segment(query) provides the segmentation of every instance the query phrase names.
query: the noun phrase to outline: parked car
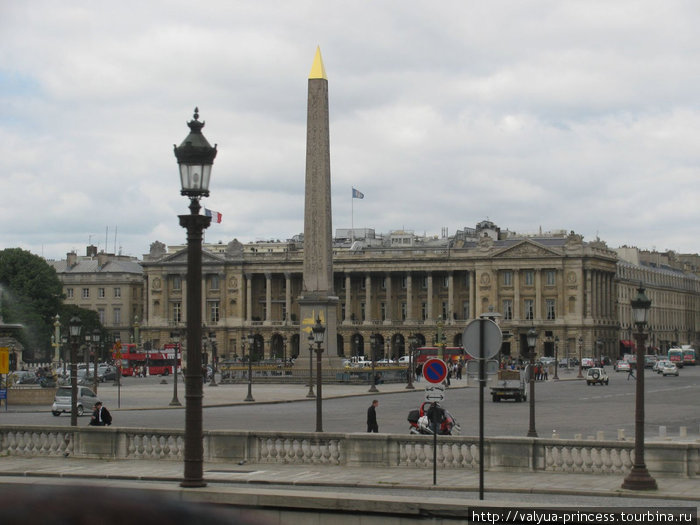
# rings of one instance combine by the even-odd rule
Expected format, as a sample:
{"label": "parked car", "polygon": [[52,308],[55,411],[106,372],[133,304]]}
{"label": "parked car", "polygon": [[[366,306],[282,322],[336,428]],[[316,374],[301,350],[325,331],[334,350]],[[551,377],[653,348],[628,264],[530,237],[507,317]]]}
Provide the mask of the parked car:
{"label": "parked car", "polygon": [[400,364],[409,364],[410,360],[410,356],[406,355],[399,357],[398,362]]}
{"label": "parked car", "polygon": [[615,363],[614,368],[616,372],[619,372],[624,371],[629,372],[630,368],[630,364],[626,361],[620,360]]}
{"label": "parked car", "polygon": [[588,386],[596,384],[607,385],[609,384],[609,378],[604,368],[591,367],[587,370],[586,375],[586,381]]}
{"label": "parked car", "polygon": [[594,360],[591,358],[586,357],[581,359],[581,367],[584,369],[590,368],[594,367]]}
{"label": "parked car", "polygon": [[[63,386],[57,389],[51,411],[54,416],[58,416],[64,412],[71,413],[71,387]],[[77,386],[77,412],[78,416],[84,415],[86,408],[91,411],[95,403],[100,400],[95,393],[89,388],[85,386]]]}
{"label": "parked car", "polygon": [[674,363],[670,362],[666,362],[663,366],[661,372],[663,376],[672,375],[677,376],[679,375],[679,371],[677,367]]}

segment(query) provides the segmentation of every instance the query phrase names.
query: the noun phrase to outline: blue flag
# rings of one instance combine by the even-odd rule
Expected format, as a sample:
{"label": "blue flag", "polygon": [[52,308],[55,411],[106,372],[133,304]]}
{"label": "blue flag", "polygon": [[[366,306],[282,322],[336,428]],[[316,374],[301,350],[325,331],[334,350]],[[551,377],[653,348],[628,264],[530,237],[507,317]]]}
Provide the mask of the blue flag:
{"label": "blue flag", "polygon": [[357,190],[353,187],[352,190],[352,198],[364,199],[364,194]]}

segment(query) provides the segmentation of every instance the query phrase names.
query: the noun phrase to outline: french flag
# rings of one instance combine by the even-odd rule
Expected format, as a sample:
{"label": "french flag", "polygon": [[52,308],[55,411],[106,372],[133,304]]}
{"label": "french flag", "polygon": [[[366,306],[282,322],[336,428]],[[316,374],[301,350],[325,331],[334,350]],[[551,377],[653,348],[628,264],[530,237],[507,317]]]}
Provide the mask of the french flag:
{"label": "french flag", "polygon": [[205,216],[211,217],[213,222],[220,223],[222,222],[222,214],[219,212],[215,211],[205,208],[204,211],[205,212]]}

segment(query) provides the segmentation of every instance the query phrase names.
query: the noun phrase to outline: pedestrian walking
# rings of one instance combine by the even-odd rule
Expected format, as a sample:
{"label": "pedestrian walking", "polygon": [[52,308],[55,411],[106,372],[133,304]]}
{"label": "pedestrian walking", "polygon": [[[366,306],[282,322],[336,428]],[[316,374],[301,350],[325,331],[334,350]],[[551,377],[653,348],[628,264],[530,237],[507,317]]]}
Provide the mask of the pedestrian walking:
{"label": "pedestrian walking", "polygon": [[376,413],[376,409],[379,405],[379,401],[375,399],[370,406],[367,411],[367,432],[370,433],[375,432],[373,433],[378,433],[378,426]]}
{"label": "pedestrian walking", "polygon": [[633,379],[637,379],[636,378],[634,374],[634,367],[630,364],[629,370],[628,373],[627,380],[631,379],[629,378],[632,377]]}
{"label": "pedestrian walking", "polygon": [[106,407],[103,407],[102,403],[99,401],[95,403],[93,413],[89,425],[94,426],[107,426],[111,425],[112,421],[112,417],[110,413]]}

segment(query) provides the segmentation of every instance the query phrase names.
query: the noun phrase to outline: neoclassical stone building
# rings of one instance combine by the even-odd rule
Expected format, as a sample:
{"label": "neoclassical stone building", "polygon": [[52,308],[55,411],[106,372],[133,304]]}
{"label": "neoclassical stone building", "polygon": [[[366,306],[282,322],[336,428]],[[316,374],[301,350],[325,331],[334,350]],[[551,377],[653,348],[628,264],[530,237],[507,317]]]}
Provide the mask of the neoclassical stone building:
{"label": "neoclassical stone building", "polygon": [[[587,242],[573,232],[524,236],[501,230],[488,220],[472,228],[457,231],[454,236],[424,237],[401,231],[377,237],[372,230],[337,231],[333,253],[334,286],[338,301],[337,349],[339,355],[369,355],[369,336],[376,333],[379,343],[378,357],[405,355],[412,334],[428,345],[435,339],[439,324],[448,345],[460,345],[463,330],[470,321],[492,308],[503,316],[498,320],[507,337],[502,352],[515,357],[526,350],[526,333],[532,326],[539,331],[538,355],[554,355],[556,347],[559,357],[581,353],[613,356],[619,354],[620,328],[618,317],[618,255],[601,241]],[[283,357],[308,352],[308,343],[301,338],[298,299],[302,292],[303,238],[245,245],[236,242],[204,246],[202,311],[207,333],[215,334],[220,358],[241,355],[247,334],[255,335],[254,357]],[[145,307],[141,339],[159,347],[168,342],[186,318],[186,247],[169,247],[155,241],[143,259]]]}

